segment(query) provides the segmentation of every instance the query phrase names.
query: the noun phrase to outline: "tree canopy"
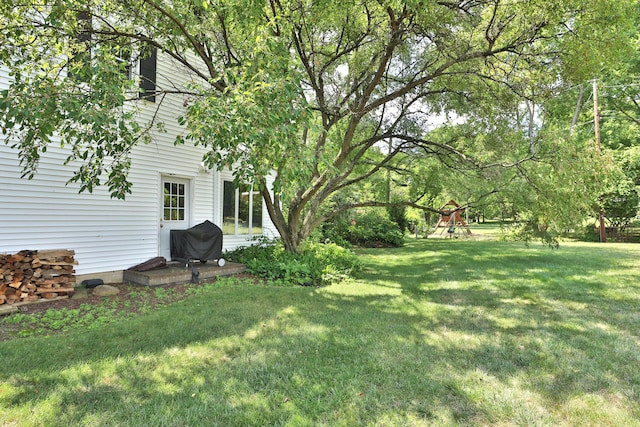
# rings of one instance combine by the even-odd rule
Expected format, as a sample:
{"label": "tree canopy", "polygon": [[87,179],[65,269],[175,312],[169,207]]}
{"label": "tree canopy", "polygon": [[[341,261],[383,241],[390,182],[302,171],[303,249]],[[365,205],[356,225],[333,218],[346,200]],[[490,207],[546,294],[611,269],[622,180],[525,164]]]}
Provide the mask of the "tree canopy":
{"label": "tree canopy", "polygon": [[[36,172],[39,156],[57,133],[70,153],[68,161],[79,161],[80,167],[72,178],[88,190],[105,183],[118,198],[132,191],[127,180],[132,146],[148,140],[148,129],[158,123],[141,123],[137,115],[138,87],[128,68],[152,49],[182,66],[191,84],[155,89],[156,100],[175,92],[189,96],[179,121],[185,128],[175,141],[206,146],[205,161],[211,167],[231,167],[239,181],[248,181],[260,188],[270,216],[289,250],[294,250],[320,223],[345,210],[362,206],[385,206],[387,201],[346,198],[326,208],[334,196],[397,165],[398,158],[435,159],[443,165],[472,173],[483,181],[506,167],[519,172],[518,184],[543,187],[543,172],[527,173],[528,162],[548,161],[550,174],[565,173],[554,160],[581,157],[578,147],[555,149],[565,138],[551,140],[539,133],[537,107],[567,82],[591,78],[605,62],[614,61],[625,51],[632,28],[629,17],[637,14],[636,0],[555,0],[531,1],[472,0],[262,0],[24,0],[16,4],[0,4],[0,61],[11,70],[11,87],[0,94],[0,122],[19,151],[27,177]],[[424,195],[415,187],[405,205],[421,207]],[[585,168],[569,168],[567,179],[584,182]],[[503,187],[516,182],[514,175],[501,178]],[[266,187],[269,175],[273,176],[273,188]]]}

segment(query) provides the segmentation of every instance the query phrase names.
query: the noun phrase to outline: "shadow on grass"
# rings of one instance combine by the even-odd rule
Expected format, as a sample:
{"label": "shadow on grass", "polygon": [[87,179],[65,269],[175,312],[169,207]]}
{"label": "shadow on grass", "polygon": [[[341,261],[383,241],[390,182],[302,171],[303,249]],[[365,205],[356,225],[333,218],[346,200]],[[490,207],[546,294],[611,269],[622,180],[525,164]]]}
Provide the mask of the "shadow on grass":
{"label": "shadow on grass", "polygon": [[[627,306],[638,305],[632,288],[607,296],[613,286],[605,277],[597,278],[603,267],[582,259],[594,255],[576,250],[565,253],[487,244],[477,247],[455,242],[430,242],[391,251],[364,251],[369,270],[362,281],[343,287],[381,287],[380,294],[346,293],[339,289],[268,288],[256,287],[222,288],[140,318],[117,323],[109,328],[60,336],[0,343],[0,355],[6,373],[0,381],[1,422],[10,423],[23,418],[24,425],[383,425],[527,423],[531,424],[573,424],[586,411],[572,410],[572,400],[583,395],[596,400],[591,411],[610,421],[630,420],[640,415],[632,403],[640,399],[640,375],[637,371],[639,317],[625,313]],[[609,262],[625,262],[626,255],[610,254]]]}

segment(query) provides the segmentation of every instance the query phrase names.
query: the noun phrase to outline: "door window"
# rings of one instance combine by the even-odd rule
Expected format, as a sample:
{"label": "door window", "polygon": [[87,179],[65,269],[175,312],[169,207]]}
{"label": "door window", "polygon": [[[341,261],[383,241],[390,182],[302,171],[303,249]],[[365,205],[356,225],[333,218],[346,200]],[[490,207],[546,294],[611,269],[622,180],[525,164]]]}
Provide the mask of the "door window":
{"label": "door window", "polygon": [[186,186],[184,183],[165,181],[163,191],[164,191],[163,204],[163,220],[168,221],[185,221],[186,197]]}

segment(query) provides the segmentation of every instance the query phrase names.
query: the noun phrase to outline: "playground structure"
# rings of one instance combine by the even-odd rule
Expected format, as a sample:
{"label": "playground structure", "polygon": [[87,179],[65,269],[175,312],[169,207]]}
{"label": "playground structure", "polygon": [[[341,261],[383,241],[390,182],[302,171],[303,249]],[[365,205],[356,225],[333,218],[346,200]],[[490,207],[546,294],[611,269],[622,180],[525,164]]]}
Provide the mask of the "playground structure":
{"label": "playground structure", "polygon": [[452,199],[440,208],[441,215],[434,229],[434,234],[441,226],[442,228],[439,234],[443,234],[446,230],[450,238],[456,238],[462,235],[464,237],[471,236],[471,231],[465,220],[462,216],[462,210],[467,216],[467,209],[462,207]]}

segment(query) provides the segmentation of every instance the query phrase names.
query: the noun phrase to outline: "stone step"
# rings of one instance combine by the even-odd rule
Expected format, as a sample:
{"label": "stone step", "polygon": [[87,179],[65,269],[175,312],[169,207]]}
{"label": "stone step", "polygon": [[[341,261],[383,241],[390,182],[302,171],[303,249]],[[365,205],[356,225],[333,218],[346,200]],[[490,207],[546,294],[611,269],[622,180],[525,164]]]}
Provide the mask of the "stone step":
{"label": "stone step", "polygon": [[189,266],[185,266],[185,264],[173,263],[168,264],[168,267],[144,272],[140,272],[127,270],[123,271],[123,280],[130,283],[147,286],[156,286],[180,284],[191,282],[193,270],[196,270],[199,274],[197,279],[201,282],[213,279],[219,276],[228,276],[241,273],[246,271],[246,266],[242,264],[227,262],[224,266],[220,267],[213,263],[200,264],[196,262]]}

